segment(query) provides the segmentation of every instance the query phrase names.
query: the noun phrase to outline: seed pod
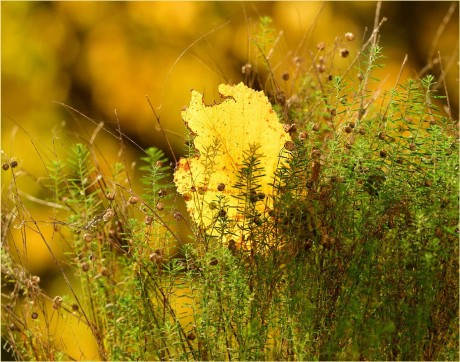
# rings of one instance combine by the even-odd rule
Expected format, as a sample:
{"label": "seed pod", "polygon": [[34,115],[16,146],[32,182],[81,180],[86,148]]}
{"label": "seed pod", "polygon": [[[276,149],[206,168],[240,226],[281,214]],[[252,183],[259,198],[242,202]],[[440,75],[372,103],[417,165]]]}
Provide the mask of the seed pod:
{"label": "seed pod", "polygon": [[87,272],[89,269],[90,268],[88,263],[84,262],[81,264],[81,267],[83,272]]}
{"label": "seed pod", "polygon": [[92,241],[92,235],[88,233],[84,233],[86,234],[83,234],[83,239],[87,242],[88,242]]}
{"label": "seed pod", "polygon": [[175,212],[173,216],[174,216],[175,220],[178,221],[182,220],[182,218],[183,218],[181,213],[179,212]]}
{"label": "seed pod", "polygon": [[316,67],[319,73],[324,73],[326,70],[326,68],[324,64],[318,64]]}
{"label": "seed pod", "polygon": [[285,81],[288,81],[290,77],[289,73],[288,72],[284,72],[282,75],[282,79]]}
{"label": "seed pod", "polygon": [[425,187],[431,187],[432,185],[432,180],[427,179],[424,183]]}
{"label": "seed pod", "polygon": [[57,296],[53,299],[53,303],[52,308],[56,310],[60,308],[61,304],[62,304],[63,298],[59,296]]}
{"label": "seed pod", "polygon": [[135,196],[131,196],[128,200],[128,203],[133,205],[137,203],[139,200],[139,198]]}
{"label": "seed pod", "polygon": [[380,157],[384,158],[388,156],[386,155],[388,155],[386,150],[381,150],[380,153]]}
{"label": "seed pod", "polygon": [[164,208],[164,204],[160,202],[158,202],[156,206],[156,208],[158,211],[162,211]]}
{"label": "seed pod", "polygon": [[343,58],[348,57],[349,53],[348,49],[344,48],[342,49],[340,49],[340,54]]}
{"label": "seed pod", "polygon": [[13,168],[17,167],[18,163],[16,160],[12,160],[10,163],[11,168]]}
{"label": "seed pod", "polygon": [[217,190],[220,191],[224,191],[225,187],[225,184],[223,183],[219,183],[217,187]]}
{"label": "seed pod", "polygon": [[116,213],[111,209],[107,209],[103,216],[103,220],[106,221],[110,220],[114,215]]}
{"label": "seed pod", "polygon": [[10,167],[8,163],[3,163],[2,166],[3,170],[5,170],[5,171],[9,169],[9,167]]}
{"label": "seed pod", "polygon": [[351,133],[352,132],[352,128],[348,126],[344,128],[344,131],[347,133]]}
{"label": "seed pod", "polygon": [[285,148],[289,151],[293,151],[295,148],[295,144],[291,141],[286,141],[284,145],[284,149]]}
{"label": "seed pod", "polygon": [[316,123],[312,126],[312,130],[315,131],[315,132],[320,130],[320,125]]}
{"label": "seed pod", "polygon": [[308,133],[304,131],[302,132],[300,132],[298,138],[299,136],[299,140],[304,141],[308,138]]}
{"label": "seed pod", "polygon": [[158,192],[158,196],[161,198],[165,197],[167,194],[167,190],[165,189],[160,189]]}
{"label": "seed pod", "polygon": [[360,133],[358,134],[365,135],[366,133],[365,129],[361,128],[360,128],[358,132]]}
{"label": "seed pod", "polygon": [[251,73],[252,69],[252,65],[250,63],[246,63],[242,68],[242,74],[250,75],[249,74]]}
{"label": "seed pod", "polygon": [[157,167],[163,167],[164,163],[161,161],[157,161],[156,164]]}
{"label": "seed pod", "polygon": [[114,200],[116,195],[115,192],[110,192],[106,194],[106,199],[107,199],[111,201],[113,201]]}
{"label": "seed pod", "polygon": [[345,36],[344,36],[347,41],[353,41],[355,37],[355,35],[353,33],[349,32],[345,33]]}
{"label": "seed pod", "polygon": [[385,132],[381,132],[378,134],[378,138],[381,140],[384,140],[386,138],[386,134]]}
{"label": "seed pod", "polygon": [[222,209],[221,208],[218,214],[218,216],[222,218],[226,216],[227,214],[226,210]]}
{"label": "seed pod", "polygon": [[257,195],[258,199],[263,200],[265,198],[265,194],[262,192],[258,192]]}
{"label": "seed pod", "polygon": [[321,51],[325,49],[325,44],[324,42],[320,42],[317,44],[317,48],[320,52]]}
{"label": "seed pod", "polygon": [[37,312],[33,312],[31,316],[33,320],[34,319],[37,319],[38,317],[38,313]]}
{"label": "seed pod", "polygon": [[152,224],[153,220],[153,217],[150,215],[146,215],[144,219],[145,226],[146,224],[147,226]]}

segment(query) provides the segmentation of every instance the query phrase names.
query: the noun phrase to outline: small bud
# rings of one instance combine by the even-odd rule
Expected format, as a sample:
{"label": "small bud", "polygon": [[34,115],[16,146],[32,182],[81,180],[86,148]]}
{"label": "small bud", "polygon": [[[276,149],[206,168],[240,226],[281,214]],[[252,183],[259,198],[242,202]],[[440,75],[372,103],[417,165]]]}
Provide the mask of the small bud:
{"label": "small bud", "polygon": [[353,33],[349,32],[345,33],[345,36],[344,36],[347,41],[353,41],[355,37],[355,35]]}

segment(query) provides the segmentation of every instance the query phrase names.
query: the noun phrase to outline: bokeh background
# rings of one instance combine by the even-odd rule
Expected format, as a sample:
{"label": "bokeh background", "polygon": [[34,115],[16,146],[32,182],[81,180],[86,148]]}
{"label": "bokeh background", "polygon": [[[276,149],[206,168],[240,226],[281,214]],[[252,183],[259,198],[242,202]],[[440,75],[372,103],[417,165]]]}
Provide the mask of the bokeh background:
{"label": "bokeh background", "polygon": [[[90,138],[88,131],[94,124],[59,103],[64,103],[97,122],[103,121],[108,129],[115,129],[118,119],[124,133],[142,148],[157,146],[172,156],[146,99],[147,95],[161,120],[176,154],[181,156],[185,151],[184,140],[185,128],[179,113],[188,104],[192,88],[204,93],[207,101],[217,98],[217,85],[223,82],[237,83],[243,79],[242,66],[258,58],[250,42],[261,16],[270,16],[277,33],[283,31],[276,49],[278,62],[274,65],[279,72],[293,64],[291,59],[322,41],[330,45],[338,35],[352,31],[356,36],[350,57],[342,61],[345,69],[364,36],[370,36],[377,2],[100,2],[1,2],[1,95],[2,161],[17,159],[24,174],[17,182],[27,193],[40,197],[41,188],[34,180],[44,175],[43,159],[59,142],[65,146],[68,139],[76,141]],[[406,53],[409,57],[402,78],[431,73],[439,78],[442,74],[437,59],[441,58],[453,116],[458,120],[458,81],[459,15],[458,2],[391,2],[383,1],[380,16],[388,18],[381,30],[380,42],[385,56],[381,78],[389,77],[383,88],[392,88]],[[52,293],[63,289],[61,282],[53,282],[56,269],[48,252],[42,242],[31,235],[28,240],[29,256],[27,263],[32,272],[41,276],[45,287]],[[102,150],[116,159],[119,144],[108,132],[100,132],[97,141]],[[2,195],[8,186],[11,173],[2,171]],[[127,143],[128,153],[135,159],[140,156],[139,150]],[[40,205],[30,203],[30,212],[40,212]],[[439,93],[445,95],[444,85],[440,84]]]}

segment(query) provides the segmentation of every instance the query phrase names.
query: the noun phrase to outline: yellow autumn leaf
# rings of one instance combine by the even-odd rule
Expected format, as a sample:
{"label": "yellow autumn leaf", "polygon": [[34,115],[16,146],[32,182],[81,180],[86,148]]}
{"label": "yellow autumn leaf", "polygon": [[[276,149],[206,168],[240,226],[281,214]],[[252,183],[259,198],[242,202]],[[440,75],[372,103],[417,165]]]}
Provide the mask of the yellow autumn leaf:
{"label": "yellow autumn leaf", "polygon": [[224,99],[221,103],[208,106],[203,104],[203,95],[193,89],[189,108],[182,112],[182,117],[192,133],[197,154],[190,158],[180,158],[174,176],[174,181],[179,192],[184,196],[188,210],[194,221],[211,235],[216,235],[215,225],[218,214],[222,210],[215,206],[225,204],[225,215],[233,226],[233,233],[240,236],[243,228],[241,224],[245,222],[244,217],[241,213],[241,200],[236,197],[240,191],[234,187],[239,181],[241,168],[251,146],[258,146],[257,153],[261,155],[259,166],[263,171],[257,182],[260,187],[256,190],[268,196],[256,204],[257,211],[263,214],[271,208],[273,187],[269,184],[273,184],[276,169],[280,161],[279,156],[286,142],[290,141],[290,137],[284,130],[264,93],[251,89],[242,83],[232,86],[223,84],[219,86],[219,92]]}

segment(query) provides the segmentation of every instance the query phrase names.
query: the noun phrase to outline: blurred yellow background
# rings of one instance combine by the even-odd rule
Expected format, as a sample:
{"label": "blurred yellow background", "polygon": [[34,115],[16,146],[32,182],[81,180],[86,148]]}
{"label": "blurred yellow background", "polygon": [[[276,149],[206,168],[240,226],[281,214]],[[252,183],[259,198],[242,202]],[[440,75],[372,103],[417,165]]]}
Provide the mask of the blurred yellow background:
{"label": "blurred yellow background", "polygon": [[[57,149],[66,150],[68,140],[90,139],[85,130],[91,123],[58,103],[65,103],[97,122],[104,121],[109,128],[115,129],[118,116],[123,131],[142,148],[157,146],[171,156],[146,98],[148,96],[158,114],[177,155],[183,155],[185,127],[179,111],[188,104],[192,88],[204,93],[208,102],[216,99],[218,83],[237,83],[244,79],[240,68],[258,57],[249,40],[257,29],[259,16],[271,16],[276,32],[284,31],[275,50],[279,62],[275,65],[280,72],[289,67],[296,53],[316,48],[318,42],[333,44],[336,36],[352,31],[356,36],[352,51],[356,50],[364,36],[368,37],[373,26],[377,2],[1,2],[1,46],[2,160],[17,158],[24,175],[17,182],[26,192],[40,198],[41,187],[33,181],[43,176],[46,157]],[[381,16],[388,18],[381,29],[380,44],[383,48],[385,67],[380,77],[390,76],[384,87],[392,88],[405,55],[410,56],[403,77],[414,77],[440,54],[443,68],[448,71],[446,78],[452,113],[458,119],[458,48],[459,44],[458,7],[453,8],[452,17],[444,25],[443,20],[455,2],[382,2]],[[27,265],[34,273],[44,276],[56,269],[45,245],[32,234],[28,240],[29,257]],[[96,140],[109,159],[116,159],[119,144],[110,134],[101,132]],[[30,201],[29,211],[42,213],[40,219],[45,220],[53,213]],[[2,196],[11,180],[10,172],[2,171]],[[51,291],[62,292],[62,285],[56,286],[51,278],[47,286]],[[437,77],[441,74],[439,64],[435,64],[430,71]],[[128,151],[134,159],[141,154],[132,146]],[[353,58],[353,54],[340,64],[345,70]],[[438,90],[444,94],[444,86]]]}

